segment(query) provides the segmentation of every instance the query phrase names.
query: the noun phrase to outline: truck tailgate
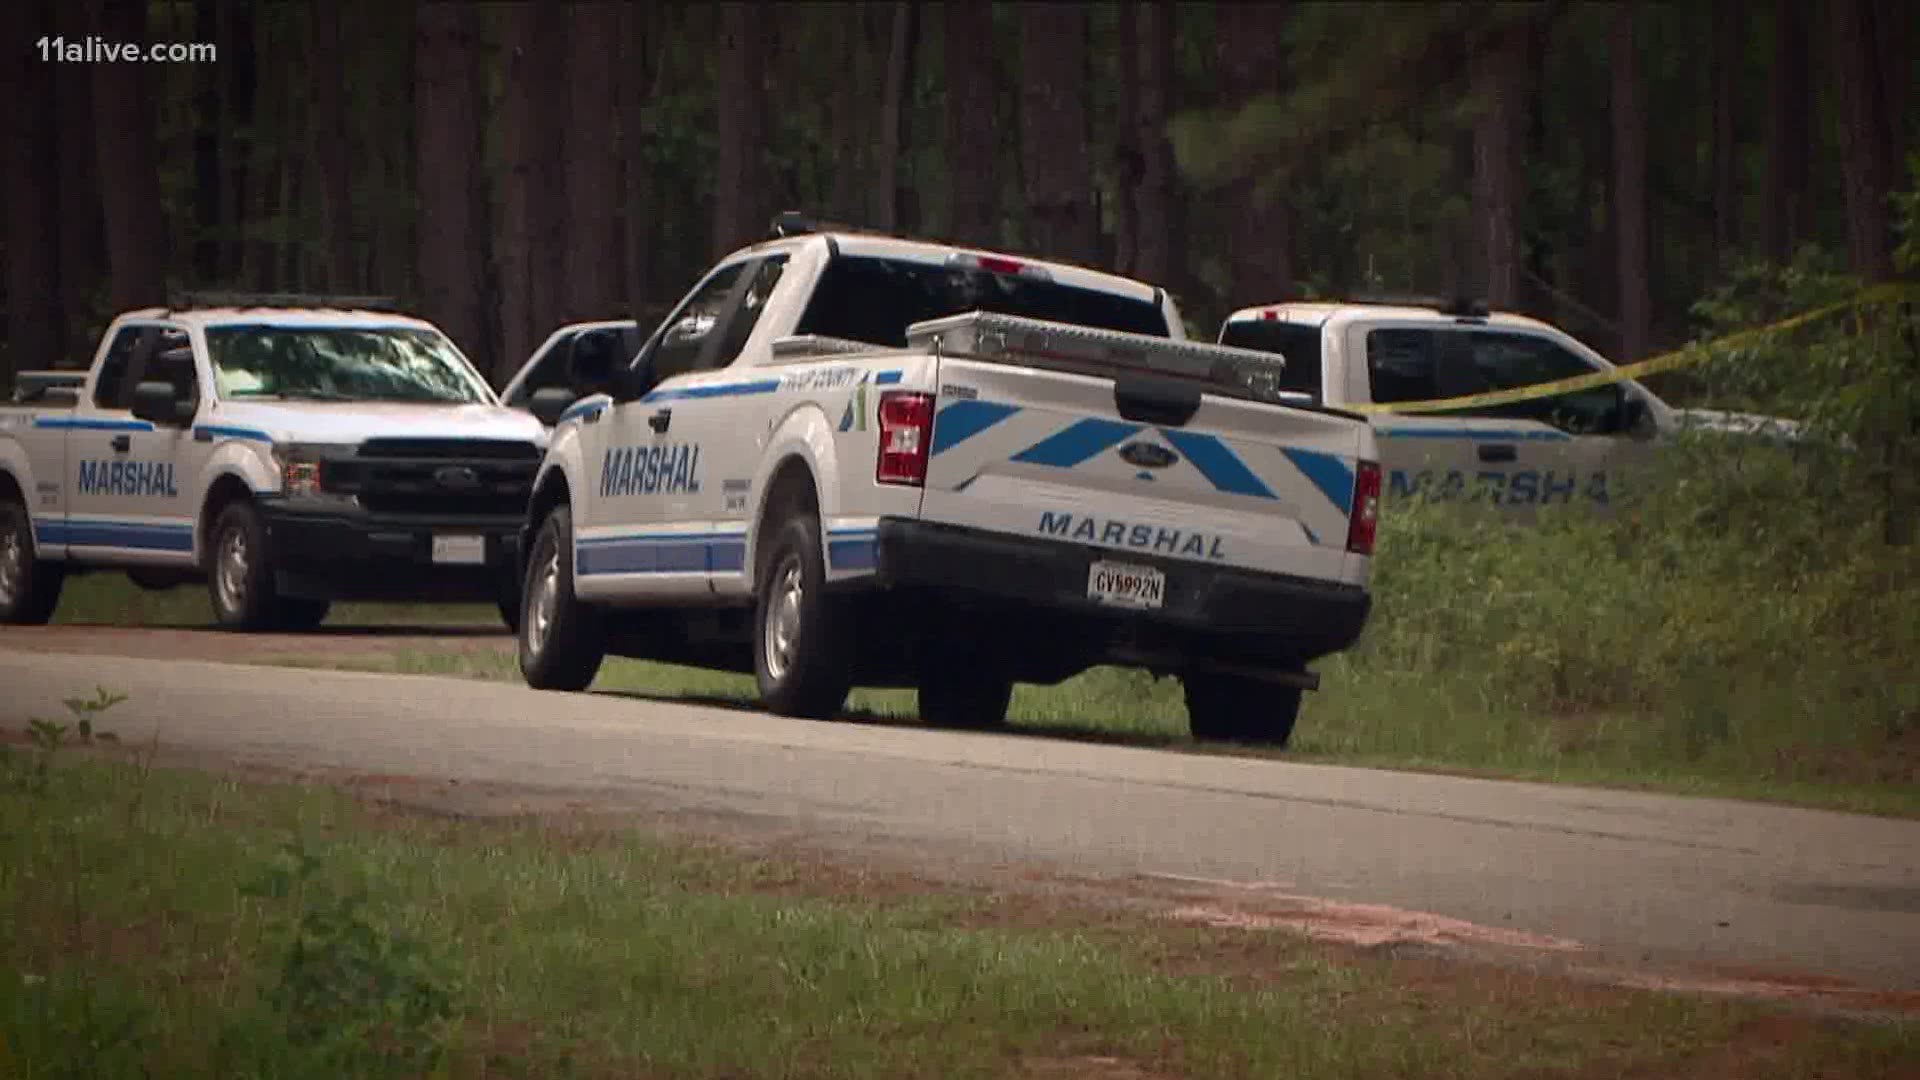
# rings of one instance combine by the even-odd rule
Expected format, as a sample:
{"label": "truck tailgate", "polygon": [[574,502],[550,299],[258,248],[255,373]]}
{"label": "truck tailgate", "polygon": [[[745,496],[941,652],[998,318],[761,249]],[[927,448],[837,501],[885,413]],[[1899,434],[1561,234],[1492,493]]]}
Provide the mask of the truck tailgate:
{"label": "truck tailgate", "polygon": [[[1192,408],[1197,381],[1102,375],[1081,358],[995,355],[994,348],[964,348],[942,344],[922,516],[926,521],[1133,553],[1336,582],[1364,581],[1364,560],[1347,552],[1346,543],[1363,422],[1333,414],[1205,393]],[[1190,355],[1201,351],[1182,343],[1167,343]]]}

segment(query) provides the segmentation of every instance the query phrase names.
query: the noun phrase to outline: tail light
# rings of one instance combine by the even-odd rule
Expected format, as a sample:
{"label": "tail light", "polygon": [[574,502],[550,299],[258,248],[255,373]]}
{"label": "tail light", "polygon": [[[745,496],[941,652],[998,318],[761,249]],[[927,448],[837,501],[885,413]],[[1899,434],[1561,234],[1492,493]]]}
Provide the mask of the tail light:
{"label": "tail light", "polygon": [[927,393],[903,391],[887,391],[880,395],[878,403],[878,430],[879,442],[876,466],[876,482],[883,484],[922,486],[925,479],[933,414],[933,396]]}
{"label": "tail light", "polygon": [[1347,545],[1349,552],[1370,556],[1374,550],[1381,491],[1381,469],[1377,462],[1363,460],[1357,463]]}

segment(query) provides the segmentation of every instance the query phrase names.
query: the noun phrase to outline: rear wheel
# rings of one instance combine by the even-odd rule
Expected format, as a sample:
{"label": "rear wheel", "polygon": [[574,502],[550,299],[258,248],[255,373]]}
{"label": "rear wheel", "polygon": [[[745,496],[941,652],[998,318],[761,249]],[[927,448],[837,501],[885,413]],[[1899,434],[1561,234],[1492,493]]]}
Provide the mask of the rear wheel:
{"label": "rear wheel", "polygon": [[1239,676],[1195,672],[1182,677],[1191,733],[1195,739],[1284,747],[1289,742],[1302,702],[1302,689]]}
{"label": "rear wheel", "polygon": [[50,620],[57,606],[64,580],[65,568],[61,563],[40,560],[35,555],[30,517],[25,507],[16,501],[10,499],[0,503],[0,625],[44,625]]}
{"label": "rear wheel", "polygon": [[578,600],[573,587],[573,548],[570,508],[562,504],[551,511],[539,529],[530,554],[522,608],[516,618],[519,665],[528,687],[545,690],[580,691],[591,685],[605,657],[605,640],[598,613]]}
{"label": "rear wheel", "polygon": [[842,605],[826,593],[824,563],[820,547],[818,518],[809,510],[792,515],[767,532],[768,546],[757,581],[754,626],[756,682],[763,705],[776,714],[822,719],[831,718],[841,709],[851,688],[848,635],[852,628]]}
{"label": "rear wheel", "polygon": [[920,676],[917,694],[919,716],[930,726],[953,729],[981,730],[1004,727],[1013,690],[1013,680],[989,671],[948,664],[931,664]]}
{"label": "rear wheel", "polygon": [[237,501],[224,508],[216,519],[212,533],[209,591],[216,620],[222,626],[233,630],[260,631],[276,628],[282,604],[277,593],[265,525],[256,507],[251,502]]}

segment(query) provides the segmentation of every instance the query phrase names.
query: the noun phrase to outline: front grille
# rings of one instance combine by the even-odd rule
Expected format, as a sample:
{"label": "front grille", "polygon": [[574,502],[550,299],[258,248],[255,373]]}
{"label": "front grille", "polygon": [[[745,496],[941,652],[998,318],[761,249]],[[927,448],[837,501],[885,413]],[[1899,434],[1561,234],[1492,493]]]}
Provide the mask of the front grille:
{"label": "front grille", "polygon": [[358,458],[427,459],[438,460],[461,459],[533,461],[538,462],[543,455],[535,443],[522,441],[443,438],[374,438],[361,443]]}
{"label": "front grille", "polygon": [[523,512],[540,459],[538,447],[531,443],[490,440],[429,439],[378,439],[366,441],[355,456],[322,462],[320,482],[327,491],[358,496],[361,506],[372,512],[416,515],[493,516],[517,515]]}

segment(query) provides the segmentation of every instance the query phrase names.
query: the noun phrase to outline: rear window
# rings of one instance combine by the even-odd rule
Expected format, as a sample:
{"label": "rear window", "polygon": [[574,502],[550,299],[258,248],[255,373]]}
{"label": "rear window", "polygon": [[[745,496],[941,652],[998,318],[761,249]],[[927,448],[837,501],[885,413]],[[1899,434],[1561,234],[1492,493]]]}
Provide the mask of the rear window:
{"label": "rear window", "polygon": [[863,256],[835,257],[826,268],[796,332],[895,346],[907,345],[907,328],[918,322],[979,311],[1166,338],[1170,336],[1164,315],[1156,304],[1110,293],[973,269]]}
{"label": "rear window", "polygon": [[1322,350],[1321,331],[1318,326],[1272,320],[1230,321],[1224,326],[1219,344],[1234,347],[1280,354],[1286,362],[1279,389],[1310,394],[1316,403],[1322,400]]}

